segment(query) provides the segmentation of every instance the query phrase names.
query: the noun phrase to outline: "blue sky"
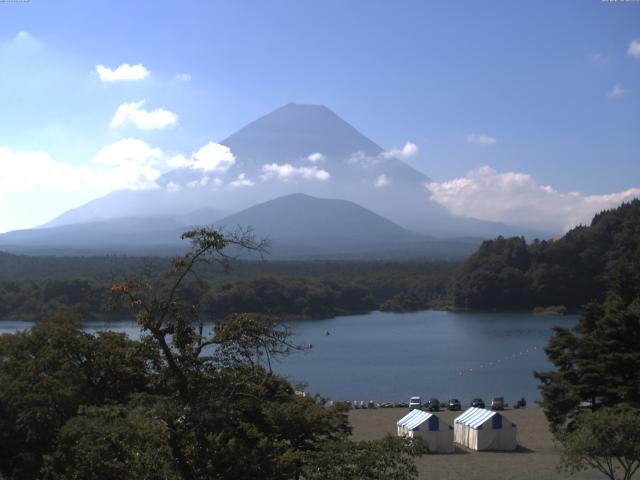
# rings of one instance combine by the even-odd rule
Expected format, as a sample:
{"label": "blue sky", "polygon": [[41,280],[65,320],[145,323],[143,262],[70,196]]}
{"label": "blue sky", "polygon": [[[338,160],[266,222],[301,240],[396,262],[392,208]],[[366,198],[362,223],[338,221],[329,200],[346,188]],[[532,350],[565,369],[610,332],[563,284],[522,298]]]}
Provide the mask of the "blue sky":
{"label": "blue sky", "polygon": [[[487,165],[495,174],[524,173],[539,186],[549,186],[559,193],[578,192],[585,196],[610,194],[640,187],[640,3],[592,0],[516,2],[510,1],[218,1],[32,1],[28,3],[0,3],[0,106],[0,163],[5,181],[0,178],[0,231],[37,224],[121,185],[104,172],[78,173],[82,165],[93,165],[102,148],[126,139],[142,140],[149,147],[187,156],[209,142],[217,142],[250,121],[290,101],[326,105],[384,148],[398,148],[410,141],[418,145],[418,154],[406,160],[439,183],[468,178],[468,173]],[[150,73],[140,80],[105,82],[95,69],[98,64],[114,70],[122,64],[141,65]],[[158,113],[159,109],[176,115],[175,121],[161,127],[142,128],[145,112]],[[31,182],[25,176],[36,166],[54,163],[57,173]],[[143,114],[113,126],[114,114],[123,103]],[[18,161],[30,167],[15,169]]]}

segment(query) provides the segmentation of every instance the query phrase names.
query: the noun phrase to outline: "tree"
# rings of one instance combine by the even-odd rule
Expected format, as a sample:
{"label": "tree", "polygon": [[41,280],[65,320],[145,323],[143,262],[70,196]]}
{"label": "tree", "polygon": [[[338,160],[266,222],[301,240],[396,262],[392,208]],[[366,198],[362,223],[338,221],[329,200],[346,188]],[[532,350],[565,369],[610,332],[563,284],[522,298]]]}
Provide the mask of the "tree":
{"label": "tree", "polygon": [[108,480],[141,479],[157,479],[176,480],[180,478],[174,471],[170,446],[167,441],[168,429],[156,402],[143,397],[139,397],[125,405],[108,405],[97,407],[81,407],[77,415],[69,420],[62,428],[58,435],[53,453],[45,457],[44,476],[56,479],[76,478],[81,479],[88,478]]}
{"label": "tree", "polygon": [[357,442],[346,440],[338,442],[328,442],[320,449],[309,454],[304,471],[304,478],[310,480],[410,480],[416,478],[417,474],[414,458],[426,452],[426,447],[421,438],[411,439],[403,437],[392,437],[388,435],[379,441],[363,441]]}
{"label": "tree", "polygon": [[[610,286],[606,301],[602,304],[591,304],[584,307],[579,323],[572,329],[557,328],[546,349],[549,358],[556,367],[555,371],[534,374],[540,379],[544,410],[553,432],[563,446],[562,463],[566,470],[573,472],[590,467],[598,470],[613,480],[630,479],[640,467],[640,249],[624,258],[612,271]],[[588,409],[580,408],[586,404]]]}
{"label": "tree", "polygon": [[139,278],[112,285],[112,294],[134,310],[144,334],[140,341],[129,340],[126,336],[107,332],[94,335],[83,333],[77,320],[63,316],[43,321],[27,331],[0,337],[0,475],[10,479],[184,479],[298,479],[321,474],[318,458],[340,451],[328,471],[351,472],[349,478],[414,479],[416,471],[412,459],[419,452],[413,446],[394,439],[363,443],[351,442],[346,405],[297,395],[289,382],[271,369],[273,359],[299,349],[290,340],[290,332],[268,317],[235,313],[216,323],[211,334],[197,305],[192,303],[191,290],[182,288],[191,276],[196,283],[206,262],[216,262],[227,268],[230,257],[226,250],[233,247],[262,251],[264,244],[256,241],[246,232],[229,236],[203,228],[182,235],[192,241],[192,251],[172,261],[171,271],[157,283]]}
{"label": "tree", "polygon": [[562,238],[552,241],[539,241],[527,244],[523,238],[501,238],[484,242],[477,251],[460,266],[451,284],[450,295],[456,306],[485,309],[490,308],[532,308],[538,306],[562,305],[575,309],[589,302],[602,302],[605,298],[608,282],[612,270],[619,261],[640,248],[640,198],[595,215],[589,226],[579,226],[566,233]]}
{"label": "tree", "polygon": [[[245,233],[227,238],[218,232],[202,229],[182,235],[192,241],[193,251],[175,261],[165,286],[151,286],[146,282],[130,281],[112,286],[112,291],[131,305],[143,330],[147,332],[161,353],[163,362],[160,368],[161,383],[168,389],[172,404],[159,410],[170,413],[163,416],[174,468],[180,478],[286,479],[306,477],[306,467],[317,452],[344,448],[347,454],[333,462],[362,466],[371,460],[348,441],[349,428],[346,413],[346,406],[339,404],[328,406],[324,401],[296,395],[289,383],[271,370],[271,361],[298,348],[289,341],[290,332],[263,316],[233,314],[216,323],[212,337],[205,335],[204,322],[197,306],[180,300],[181,286],[188,276],[197,274],[197,267],[201,262],[214,261],[227,266],[228,258],[223,251],[230,246],[262,252],[264,245]],[[416,468],[411,462],[395,463],[387,458],[383,465],[403,476],[391,478],[414,478]],[[406,459],[414,452],[404,445],[387,441],[382,443],[370,442],[379,452],[392,445],[398,458]]]}
{"label": "tree", "polygon": [[[271,363],[274,357],[287,354],[297,347],[288,341],[290,333],[265,317],[234,314],[217,323],[212,337],[205,337],[203,321],[196,307],[178,300],[181,285],[189,275],[194,274],[198,263],[212,259],[226,266],[228,259],[223,250],[229,246],[262,251],[263,245],[244,233],[227,239],[217,232],[198,230],[182,235],[192,241],[193,250],[183,258],[174,260],[167,288],[151,288],[148,284],[132,281],[114,286],[112,290],[130,302],[143,329],[148,331],[162,353],[167,381],[177,389],[177,418],[168,419],[168,440],[181,478],[300,478],[311,454],[329,446],[350,446],[345,437],[350,433],[344,405],[328,405],[295,395],[289,383],[272,372]],[[362,460],[353,449],[347,448],[349,463],[360,464]],[[410,476],[415,467],[402,465]],[[215,347],[213,354],[206,354],[210,347]],[[240,457],[252,461],[237,461]]]}
{"label": "tree", "polygon": [[11,478],[36,478],[42,464],[43,456],[50,453],[54,439],[63,425],[74,416],[81,405],[100,405],[106,402],[125,402],[133,392],[145,392],[154,375],[150,365],[155,359],[154,351],[148,349],[146,344],[129,340],[124,334],[106,332],[93,336],[82,332],[76,319],[59,316],[35,324],[31,330],[0,336],[0,472]]}
{"label": "tree", "polygon": [[560,437],[563,448],[562,457],[562,464],[564,469],[572,474],[590,467],[596,469],[612,480],[630,480],[640,468],[640,410],[624,406],[612,407],[606,407],[594,412],[588,412],[580,420],[579,425],[575,430],[565,433]]}
{"label": "tree", "polygon": [[587,402],[593,411],[601,405],[613,406],[621,403],[640,408],[640,273],[640,249],[635,254],[625,257],[613,271],[607,300],[602,304],[590,304],[584,307],[578,324],[572,329],[557,327],[545,350],[551,362],[556,366],[556,370],[534,374],[540,381],[544,409],[554,431],[572,428],[573,423],[580,415],[580,402]]}

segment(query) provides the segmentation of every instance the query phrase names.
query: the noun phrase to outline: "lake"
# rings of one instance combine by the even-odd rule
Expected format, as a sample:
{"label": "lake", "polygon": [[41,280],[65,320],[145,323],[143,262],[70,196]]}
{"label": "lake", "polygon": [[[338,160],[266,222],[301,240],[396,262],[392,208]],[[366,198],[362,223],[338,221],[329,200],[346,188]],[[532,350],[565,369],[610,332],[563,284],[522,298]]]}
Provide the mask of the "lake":
{"label": "lake", "polygon": [[[537,387],[538,383],[532,376],[533,370],[547,370],[550,365],[543,350],[555,325],[572,326],[577,320],[576,316],[549,317],[509,313],[465,313],[427,310],[413,313],[396,313],[374,312],[363,315],[344,316],[331,319],[286,322],[295,333],[295,342],[313,347],[303,352],[297,352],[275,364],[274,368],[293,382],[305,382],[309,393],[318,393],[336,400],[408,401],[409,396],[420,395],[423,401],[433,396],[443,401],[455,396],[465,405],[478,396],[489,402],[493,396],[503,396],[510,405],[523,396],[530,402],[540,398]],[[84,325],[87,332],[107,329],[124,332],[137,339],[140,333],[136,323],[130,320],[106,323],[95,322]],[[28,322],[1,321],[0,334],[31,326]]]}

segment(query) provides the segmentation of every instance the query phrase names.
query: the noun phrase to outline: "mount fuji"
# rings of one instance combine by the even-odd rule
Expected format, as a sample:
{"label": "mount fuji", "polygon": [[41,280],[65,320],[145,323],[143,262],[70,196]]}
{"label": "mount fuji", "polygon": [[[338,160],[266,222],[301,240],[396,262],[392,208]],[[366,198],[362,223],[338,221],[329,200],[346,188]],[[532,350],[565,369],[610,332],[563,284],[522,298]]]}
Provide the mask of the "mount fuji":
{"label": "mount fuji", "polygon": [[[395,224],[398,228],[432,238],[474,237],[478,239],[503,235],[519,235],[544,238],[551,235],[513,226],[454,215],[431,199],[425,187],[429,177],[402,161],[395,153],[386,151],[326,107],[290,103],[254,121],[219,143],[230,150],[230,158],[224,168],[209,170],[186,165],[167,172],[157,180],[157,188],[146,190],[118,190],[66,212],[39,228],[0,235],[0,245],[22,245],[55,246],[60,227],[75,244],[89,246],[94,240],[88,233],[97,225],[106,233],[112,225],[112,233],[123,246],[127,240],[126,226],[133,224],[131,219],[142,219],[134,230],[137,240],[145,238],[140,225],[151,225],[150,235],[157,239],[165,220],[167,235],[175,233],[177,225],[209,224],[259,204],[264,204],[280,197],[302,194],[320,199],[339,199],[351,202]],[[315,217],[323,230],[344,237],[340,232],[344,225],[334,224],[335,215]],[[271,231],[262,232],[277,238],[283,238],[276,221]],[[295,230],[295,224],[286,227]],[[107,243],[109,234],[102,239]]]}

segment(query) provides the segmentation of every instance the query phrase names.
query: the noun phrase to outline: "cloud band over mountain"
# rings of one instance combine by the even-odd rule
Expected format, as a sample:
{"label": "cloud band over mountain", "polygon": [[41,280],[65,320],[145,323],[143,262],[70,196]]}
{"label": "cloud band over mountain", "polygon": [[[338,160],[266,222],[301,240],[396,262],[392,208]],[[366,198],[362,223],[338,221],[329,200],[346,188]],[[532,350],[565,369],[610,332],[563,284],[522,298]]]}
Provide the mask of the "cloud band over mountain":
{"label": "cloud band over mountain", "polygon": [[487,220],[526,226],[552,232],[563,232],[579,224],[588,224],[595,213],[617,206],[621,203],[640,196],[640,188],[631,188],[621,192],[599,195],[583,195],[577,192],[561,193],[549,186],[539,185],[529,174],[512,172],[499,173],[487,165],[469,172],[466,176],[443,182],[430,182],[425,185],[431,195],[431,199],[448,208],[452,213]]}

